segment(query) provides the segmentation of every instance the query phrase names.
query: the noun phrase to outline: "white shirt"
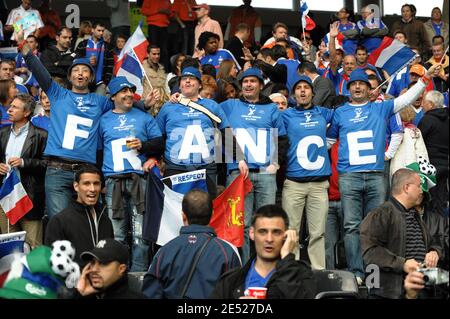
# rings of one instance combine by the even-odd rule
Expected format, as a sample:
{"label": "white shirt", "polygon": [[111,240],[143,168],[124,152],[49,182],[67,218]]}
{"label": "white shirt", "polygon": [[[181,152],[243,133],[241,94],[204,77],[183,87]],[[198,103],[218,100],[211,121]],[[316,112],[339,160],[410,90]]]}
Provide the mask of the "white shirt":
{"label": "white shirt", "polygon": [[[27,10],[23,9],[22,5],[17,8],[13,9],[8,16],[7,21],[4,25],[11,25],[11,26],[20,20],[28,16],[29,15],[33,15],[33,13],[36,17],[36,18],[31,25],[24,29],[24,38],[25,38],[30,34],[34,33],[37,29],[44,27],[39,11],[31,8]],[[14,33],[11,39],[14,40]]]}

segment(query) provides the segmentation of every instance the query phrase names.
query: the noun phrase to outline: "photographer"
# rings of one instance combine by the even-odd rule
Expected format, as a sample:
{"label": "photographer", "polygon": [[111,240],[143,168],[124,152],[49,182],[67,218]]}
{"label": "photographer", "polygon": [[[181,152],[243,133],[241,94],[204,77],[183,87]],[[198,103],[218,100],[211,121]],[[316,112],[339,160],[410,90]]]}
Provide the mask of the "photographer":
{"label": "photographer", "polygon": [[441,254],[441,248],[432,242],[428,230],[414,207],[421,203],[423,195],[423,190],[427,191],[429,182],[426,175],[418,173],[419,169],[416,162],[416,171],[412,168],[402,168],[395,172],[392,178],[392,187],[391,196],[387,202],[370,212],[361,224],[360,236],[363,258],[365,265],[374,264],[380,268],[380,287],[370,289],[370,297],[377,298],[388,298],[395,299],[402,298],[403,276],[417,270],[423,262],[428,268],[436,266]]}

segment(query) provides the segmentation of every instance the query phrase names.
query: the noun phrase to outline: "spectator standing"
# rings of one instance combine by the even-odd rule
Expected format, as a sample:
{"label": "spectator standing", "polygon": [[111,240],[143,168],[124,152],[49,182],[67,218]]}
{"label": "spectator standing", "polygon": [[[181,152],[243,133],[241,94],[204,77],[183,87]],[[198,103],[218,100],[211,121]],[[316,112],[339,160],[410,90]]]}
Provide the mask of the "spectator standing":
{"label": "spectator standing", "polygon": [[229,18],[225,33],[224,40],[229,40],[232,35],[238,33],[238,26],[243,23],[247,24],[249,32],[248,38],[243,41],[244,47],[249,48],[254,47],[259,44],[261,37],[261,33],[262,23],[261,18],[257,11],[251,5],[252,0],[243,0],[243,5],[233,9]]}
{"label": "spectator standing", "polygon": [[126,37],[130,37],[130,26],[129,13],[130,9],[128,0],[106,0],[106,4],[111,10],[110,23],[111,21],[111,31],[113,35],[112,41],[116,42],[117,36],[122,35]]}
{"label": "spectator standing", "polygon": [[[408,274],[420,267],[420,263],[425,262],[426,267],[436,267],[440,254],[440,248],[433,244],[427,228],[414,208],[422,202],[422,193],[423,187],[419,173],[407,168],[402,168],[393,174],[392,185],[392,195],[387,202],[373,209],[361,223],[361,247],[365,265],[374,264],[380,268],[380,287],[370,289],[370,294],[376,298],[388,298],[395,299],[402,298],[403,274]],[[426,178],[423,183],[427,183]]]}
{"label": "spectator standing", "polygon": [[435,210],[441,213],[448,209],[448,201],[449,197],[448,186],[449,164],[449,108],[443,108],[444,98],[440,92],[434,91],[430,91],[425,94],[423,101],[423,108],[425,113],[418,126],[422,134],[427,150],[430,162],[436,167],[437,171],[436,177],[437,181],[436,187],[432,188],[430,192],[432,199],[432,205]]}
{"label": "spectator standing", "polygon": [[73,244],[76,254],[74,259],[81,267],[85,267],[85,263],[80,257],[81,253],[87,250],[90,250],[97,246],[101,240],[114,237],[112,224],[105,211],[107,207],[100,207],[98,201],[102,186],[102,177],[101,173],[95,166],[89,165],[84,165],[74,173],[73,187],[77,194],[76,200],[72,200],[67,207],[58,214],[50,218],[46,230],[44,244],[50,246],[55,240],[68,240]]}
{"label": "spectator standing", "polygon": [[356,25],[359,32],[360,40],[360,45],[364,46],[367,50],[368,54],[372,53],[373,50],[377,49],[380,45],[384,36],[388,34],[389,30],[383,22],[380,17],[374,16],[374,13],[370,6],[366,6],[361,9],[361,13],[362,19],[358,21]]}
{"label": "spectator standing", "polygon": [[172,5],[172,9],[176,17],[180,20],[183,31],[183,43],[181,53],[188,55],[192,55],[194,51],[195,33],[195,28],[196,14],[193,7],[197,5],[196,0],[174,0]]}
{"label": "spectator standing", "polygon": [[147,16],[149,42],[160,47],[161,51],[161,62],[167,70],[169,68],[168,43],[168,33],[169,19],[172,15],[172,9],[171,5],[170,0],[144,0],[141,11],[143,15]]}
{"label": "spectator standing", "polygon": [[440,64],[442,59],[442,68],[437,76],[433,78],[434,88],[441,93],[448,92],[449,86],[448,82],[449,76],[449,63],[450,59],[448,55],[444,55],[445,49],[443,44],[436,44],[432,46],[432,57],[425,63],[425,67],[428,68],[435,64]]}
{"label": "spectator standing", "polygon": [[199,39],[201,34],[206,31],[214,33],[219,36],[218,44],[218,48],[223,48],[224,46],[223,35],[221,27],[218,21],[211,19],[209,15],[210,13],[210,7],[205,3],[199,5],[193,6],[193,8],[197,16],[198,22],[197,26],[195,28],[195,34],[194,51],[193,58],[200,56],[201,54],[197,48],[198,42],[199,44]]}
{"label": "spectator standing", "polygon": [[42,108],[42,112],[41,114],[37,114],[31,118],[31,123],[37,127],[43,129],[48,132],[50,125],[50,110],[51,106],[50,101],[46,93],[42,90],[40,90],[39,97],[39,101]]}
{"label": "spectator standing", "polygon": [[[0,110],[1,114],[0,123],[0,128],[7,126],[9,127],[12,124],[10,120],[7,112],[11,103],[19,92],[16,87],[15,82],[11,79],[0,79]],[[2,65],[0,62],[0,69]]]}
{"label": "spectator standing", "polygon": [[180,235],[165,245],[157,252],[149,269],[144,278],[143,291],[146,296],[153,299],[205,299],[209,297],[222,274],[237,267],[241,267],[241,262],[236,247],[225,241],[218,238],[214,230],[208,225],[212,214],[212,202],[208,193],[200,190],[192,190],[185,194],[182,204],[182,213],[184,226],[180,230]]}
{"label": "spectator standing", "polygon": [[30,122],[36,103],[33,97],[27,94],[20,94],[12,101],[7,113],[12,123],[11,127],[3,127],[0,131],[0,173],[2,182],[10,169],[16,169],[17,173],[26,192],[33,203],[33,208],[14,225],[8,225],[9,222],[3,210],[0,207],[0,223],[1,233],[21,231],[26,231],[26,236],[25,241],[33,248],[42,245],[43,239],[43,232],[42,217],[44,216],[45,204],[44,179],[45,175],[46,163],[43,159],[42,155],[47,141],[47,133],[43,130],[36,127]]}
{"label": "spectator standing", "polygon": [[64,80],[67,78],[68,70],[72,64],[76,54],[71,50],[72,35],[72,31],[67,27],[63,27],[57,31],[56,36],[56,45],[52,45],[45,50],[40,56],[40,60],[52,77],[56,77]]}
{"label": "spectator standing", "polygon": [[43,0],[41,6],[39,10],[44,26],[40,31],[39,35],[39,39],[40,47],[43,49],[47,48],[49,45],[54,43],[56,38],[56,32],[60,29],[62,25],[58,12],[52,8],[52,0]]}
{"label": "spectator standing", "polygon": [[148,79],[143,78],[143,95],[145,96],[152,91],[153,88],[162,90],[165,94],[169,94],[169,89],[166,85],[167,81],[167,75],[164,66],[160,64],[161,53],[161,49],[156,45],[150,45],[147,50],[148,52],[148,57],[142,63],[146,76],[150,81],[150,85],[147,80]]}
{"label": "spectator standing", "polygon": [[38,10],[32,8],[32,0],[21,0],[21,5],[14,9],[12,9],[8,16],[4,29],[8,31],[13,33],[11,40],[15,40],[14,37],[14,30],[13,25],[20,21],[20,20],[25,18],[31,15],[34,15],[34,19],[32,19],[33,23],[27,27],[27,33],[35,35],[38,39],[42,27],[44,27],[40,14]]}
{"label": "spectator standing", "polygon": [[444,44],[445,49],[449,44],[449,24],[442,19],[442,13],[440,7],[434,7],[432,10],[430,19],[424,23],[426,34],[430,43],[432,43],[433,37],[439,35],[444,38]]}
{"label": "spectator standing", "polygon": [[92,31],[92,24],[90,21],[86,20],[85,21],[81,21],[80,26],[74,47],[76,49],[81,41],[89,39],[91,35]]}
{"label": "spectator standing", "polygon": [[411,47],[415,47],[419,48],[420,55],[427,52],[431,46],[431,43],[427,35],[423,22],[415,18],[412,8],[411,4],[404,4],[401,9],[402,19],[394,22],[391,29],[392,34],[399,30],[405,33],[408,43]]}
{"label": "spectator standing", "polygon": [[349,20],[353,13],[349,11],[349,9],[344,7],[339,10],[336,15],[339,21],[338,28],[340,33],[344,36],[343,45],[343,49],[346,55],[354,55],[355,53],[359,38],[359,32],[355,23]]}
{"label": "spectator standing", "polygon": [[334,99],[336,96],[335,89],[330,79],[321,77],[318,73],[317,69],[313,62],[305,61],[299,65],[298,72],[302,75],[307,76],[312,81],[314,93],[312,101],[312,105],[316,105],[331,108],[334,104]]}
{"label": "spectator standing", "polygon": [[243,68],[245,63],[245,59],[243,58],[245,54],[244,49],[245,47],[245,43],[248,38],[250,34],[250,30],[249,26],[245,23],[241,23],[236,26],[234,35],[228,39],[227,44],[225,48],[231,52],[238,62],[241,68]]}

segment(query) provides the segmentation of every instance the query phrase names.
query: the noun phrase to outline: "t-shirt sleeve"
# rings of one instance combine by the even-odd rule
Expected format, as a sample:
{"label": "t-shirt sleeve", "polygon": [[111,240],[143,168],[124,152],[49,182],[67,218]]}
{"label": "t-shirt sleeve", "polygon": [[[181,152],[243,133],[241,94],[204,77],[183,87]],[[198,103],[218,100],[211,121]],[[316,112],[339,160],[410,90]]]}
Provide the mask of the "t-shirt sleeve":
{"label": "t-shirt sleeve", "polygon": [[394,99],[390,99],[392,100],[386,100],[380,103],[374,103],[381,111],[383,116],[385,119],[389,119],[394,113]]}
{"label": "t-shirt sleeve", "polygon": [[338,112],[334,112],[333,118],[332,119],[330,128],[327,131],[327,137],[331,138],[336,139],[339,137],[339,119]]}
{"label": "t-shirt sleeve", "polygon": [[284,123],[282,118],[282,114],[278,109],[277,107],[274,107],[274,109],[272,113],[272,122],[273,128],[277,128],[278,130],[278,136],[284,136],[287,134],[286,131]]}
{"label": "t-shirt sleeve", "polygon": [[114,108],[114,106],[113,102],[109,98],[102,96],[100,96],[101,100],[100,99],[100,103],[102,107],[102,112],[103,114]]}
{"label": "t-shirt sleeve", "polygon": [[323,117],[325,118],[327,124],[331,123],[331,122],[333,118],[334,111],[333,109],[323,108],[325,107],[320,107],[321,112]]}
{"label": "t-shirt sleeve", "polygon": [[166,113],[167,105],[165,104],[160,110],[155,120],[162,134],[166,134],[165,125],[166,127]]}
{"label": "t-shirt sleeve", "polygon": [[161,131],[158,124],[154,118],[150,115],[147,115],[146,130],[147,135],[148,139],[152,139],[154,138],[161,137],[162,135]]}
{"label": "t-shirt sleeve", "polygon": [[218,126],[221,130],[225,128],[230,127],[230,124],[226,115],[222,107],[216,103],[214,102],[215,103],[214,108],[214,112],[222,121]]}
{"label": "t-shirt sleeve", "polygon": [[48,95],[49,99],[61,99],[64,92],[65,89],[63,88],[59,85],[56,82],[52,81],[49,88],[46,93]]}

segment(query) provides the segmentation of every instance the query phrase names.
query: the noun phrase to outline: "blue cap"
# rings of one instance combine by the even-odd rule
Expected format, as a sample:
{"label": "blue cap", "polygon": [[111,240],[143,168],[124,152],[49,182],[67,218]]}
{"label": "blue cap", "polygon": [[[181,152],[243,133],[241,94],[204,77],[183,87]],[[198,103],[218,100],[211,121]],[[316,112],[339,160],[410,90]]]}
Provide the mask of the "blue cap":
{"label": "blue cap", "polygon": [[370,83],[368,79],[368,76],[364,70],[360,68],[356,68],[358,69],[353,70],[351,74],[350,73],[350,78],[347,84],[347,89],[349,89],[351,83],[355,81],[361,81],[365,82],[368,86],[369,88],[371,87]]}
{"label": "blue cap", "polygon": [[93,68],[90,63],[90,60],[87,58],[76,58],[78,59],[74,59],[72,64],[69,68],[68,70],[68,74],[70,74],[73,67],[77,65],[84,65],[88,66],[92,74],[95,74],[95,72]]}
{"label": "blue cap", "polygon": [[201,84],[201,75],[200,71],[196,68],[192,67],[187,67],[182,70],[181,78],[185,76],[192,76],[198,79],[198,80]]}
{"label": "blue cap", "polygon": [[239,78],[239,82],[242,82],[245,77],[257,77],[261,82],[265,82],[264,81],[261,70],[253,67],[248,69],[241,74]]}
{"label": "blue cap", "polygon": [[294,83],[291,89],[292,92],[290,93],[294,93],[296,85],[300,82],[304,82],[308,83],[312,90],[314,91],[313,84],[310,78],[306,76],[296,75],[295,74]]}
{"label": "blue cap", "polygon": [[129,82],[125,76],[119,76],[114,78],[110,81],[108,85],[108,89],[111,97],[112,96],[113,96],[123,89],[126,88],[130,88],[134,91],[136,90],[136,86],[130,82]]}

